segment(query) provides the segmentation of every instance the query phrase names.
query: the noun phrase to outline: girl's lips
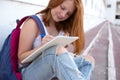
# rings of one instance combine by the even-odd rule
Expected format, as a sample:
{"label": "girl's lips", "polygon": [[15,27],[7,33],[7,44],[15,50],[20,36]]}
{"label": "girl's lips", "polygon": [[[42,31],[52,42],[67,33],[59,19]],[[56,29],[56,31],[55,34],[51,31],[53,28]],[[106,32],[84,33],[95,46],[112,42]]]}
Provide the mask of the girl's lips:
{"label": "girl's lips", "polygon": [[57,15],[58,20],[59,19],[61,19],[63,18],[59,15]]}

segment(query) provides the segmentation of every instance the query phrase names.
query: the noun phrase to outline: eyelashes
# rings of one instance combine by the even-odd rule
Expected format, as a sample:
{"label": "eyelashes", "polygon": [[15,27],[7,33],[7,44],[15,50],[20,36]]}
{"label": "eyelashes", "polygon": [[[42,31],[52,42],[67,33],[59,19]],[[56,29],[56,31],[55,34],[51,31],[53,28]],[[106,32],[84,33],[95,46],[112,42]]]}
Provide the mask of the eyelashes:
{"label": "eyelashes", "polygon": [[62,5],[60,5],[60,8],[63,10],[65,10],[65,7]]}

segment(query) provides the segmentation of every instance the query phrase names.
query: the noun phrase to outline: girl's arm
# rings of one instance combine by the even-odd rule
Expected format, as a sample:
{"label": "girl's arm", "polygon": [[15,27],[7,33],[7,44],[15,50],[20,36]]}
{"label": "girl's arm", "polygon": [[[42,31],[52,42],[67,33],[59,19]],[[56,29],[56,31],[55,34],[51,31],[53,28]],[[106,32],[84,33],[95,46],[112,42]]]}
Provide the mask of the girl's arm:
{"label": "girl's arm", "polygon": [[48,35],[43,38],[40,46],[37,47],[33,49],[33,44],[35,39],[40,33],[39,27],[38,27],[36,22],[32,19],[27,20],[24,24],[23,24],[20,35],[19,43],[18,54],[19,62],[20,62],[27,57],[32,53],[43,45],[47,43],[49,41],[51,41],[49,40],[53,38],[53,37]]}

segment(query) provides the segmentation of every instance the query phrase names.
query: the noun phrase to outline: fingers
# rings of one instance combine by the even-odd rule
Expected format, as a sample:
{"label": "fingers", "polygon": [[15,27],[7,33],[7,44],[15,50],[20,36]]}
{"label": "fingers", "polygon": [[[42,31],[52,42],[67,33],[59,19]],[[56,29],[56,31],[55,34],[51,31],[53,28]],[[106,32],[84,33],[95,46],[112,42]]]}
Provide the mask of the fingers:
{"label": "fingers", "polygon": [[53,39],[54,37],[50,35],[46,35],[43,39],[48,42],[49,41]]}
{"label": "fingers", "polygon": [[43,37],[42,42],[42,44],[45,44],[53,39],[54,37],[50,35],[45,35],[47,36]]}
{"label": "fingers", "polygon": [[65,36],[69,36],[69,33],[67,32],[63,34]]}

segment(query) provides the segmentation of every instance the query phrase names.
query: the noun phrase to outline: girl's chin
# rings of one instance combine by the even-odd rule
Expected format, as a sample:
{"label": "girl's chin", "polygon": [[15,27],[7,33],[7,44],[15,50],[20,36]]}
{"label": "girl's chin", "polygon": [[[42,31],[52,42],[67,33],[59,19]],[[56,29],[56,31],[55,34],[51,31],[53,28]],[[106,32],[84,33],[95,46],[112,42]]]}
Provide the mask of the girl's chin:
{"label": "girl's chin", "polygon": [[61,20],[60,19],[56,17],[54,20],[56,22],[60,22]]}
{"label": "girl's chin", "polygon": [[60,20],[56,19],[57,20],[53,20],[56,22],[60,22]]}
{"label": "girl's chin", "polygon": [[63,21],[63,20],[58,18],[54,18],[54,21],[57,22]]}

